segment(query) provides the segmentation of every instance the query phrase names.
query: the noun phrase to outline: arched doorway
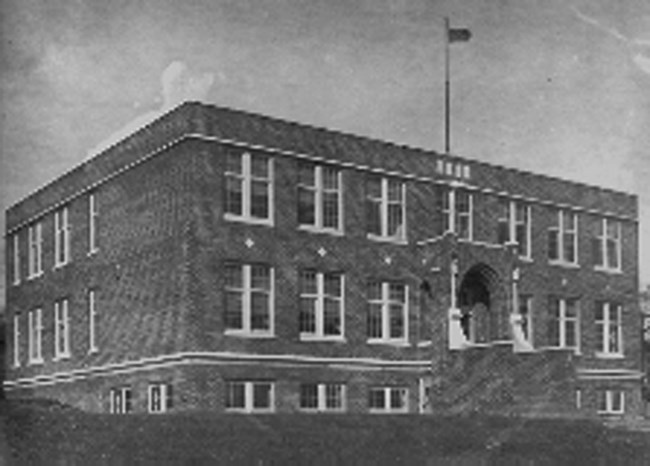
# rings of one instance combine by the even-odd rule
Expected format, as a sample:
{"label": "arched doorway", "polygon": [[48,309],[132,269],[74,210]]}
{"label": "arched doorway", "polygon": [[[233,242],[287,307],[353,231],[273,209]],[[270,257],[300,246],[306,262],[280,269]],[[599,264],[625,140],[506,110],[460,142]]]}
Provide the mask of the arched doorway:
{"label": "arched doorway", "polygon": [[500,281],[497,273],[490,267],[482,263],[473,266],[466,272],[461,282],[458,294],[458,301],[461,312],[461,327],[466,339],[473,343],[484,343],[498,339],[500,334],[498,313],[496,303],[498,302],[497,295],[498,286]]}

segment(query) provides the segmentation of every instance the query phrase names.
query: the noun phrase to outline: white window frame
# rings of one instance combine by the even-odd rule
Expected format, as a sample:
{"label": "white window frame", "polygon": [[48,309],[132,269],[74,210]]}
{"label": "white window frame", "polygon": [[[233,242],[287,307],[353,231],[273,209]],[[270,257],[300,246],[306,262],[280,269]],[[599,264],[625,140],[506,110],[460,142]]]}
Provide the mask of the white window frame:
{"label": "white window frame", "polygon": [[67,298],[55,301],[54,306],[54,360],[58,360],[65,359],[70,357],[70,334],[69,311],[69,303]]}
{"label": "white window frame", "polygon": [[[606,414],[621,415],[625,413],[625,391],[619,390],[608,389],[599,391],[598,408],[598,414]],[[605,406],[601,408],[601,402],[604,395]],[[616,408],[615,397],[619,397],[618,404],[618,408]]]}
{"label": "white window frame", "polygon": [[[147,404],[149,413],[163,413],[168,412],[170,408],[169,399],[171,392],[169,384],[165,383],[149,383],[147,390]],[[155,403],[154,391],[159,390],[158,399],[158,403]]]}
{"label": "white window frame", "polygon": [[[409,413],[409,389],[405,387],[370,387],[368,394],[368,408],[370,413]],[[372,398],[372,391],[383,391],[384,395],[384,407],[374,407],[370,406],[370,401]],[[392,399],[392,395],[394,391],[401,392],[401,396],[403,400],[403,406],[398,408],[394,408],[391,403]]]}
{"label": "white window frame", "polygon": [[42,332],[43,328],[42,319],[42,308],[38,308],[28,312],[28,350],[29,364],[43,364],[42,347]]}
{"label": "white window frame", "polygon": [[[238,173],[226,170],[225,173],[226,178],[231,178],[240,180],[242,187],[242,214],[240,215],[230,212],[225,211],[224,216],[225,220],[239,221],[247,223],[267,225],[272,226],[274,222],[274,163],[273,158],[267,155],[263,155],[267,160],[267,168],[268,178],[254,177],[252,173],[252,160],[256,155],[249,152],[244,152],[238,155],[241,159],[242,172]],[[264,218],[252,216],[252,184],[254,180],[264,180],[267,184],[267,207],[268,217]],[[228,200],[224,199],[224,206]]]}
{"label": "white window frame", "polygon": [[[303,162],[299,162],[311,167],[314,172],[314,185],[309,185],[302,182],[298,184],[298,189],[312,192],[314,197],[314,223],[312,224],[299,222],[299,228],[305,230],[312,230],[318,232],[322,232],[338,234],[343,234],[343,207],[342,184],[342,171],[333,167]],[[324,226],[324,195],[327,193],[335,193],[337,197],[337,227]],[[324,167],[336,171],[337,187],[334,189],[325,187],[323,171]]]}
{"label": "white window frame", "polygon": [[21,364],[20,361],[20,315],[21,314],[17,313],[13,316],[13,367],[20,367]]}
{"label": "white window frame", "polygon": [[[504,202],[507,207],[507,219],[500,217],[498,219],[499,224],[507,220],[508,236],[506,243],[506,245],[518,245],[518,256],[523,259],[528,261],[532,260],[532,210],[530,204],[519,201],[505,199],[501,199],[500,202]],[[517,220],[517,208],[522,206],[525,210],[525,217],[524,224],[526,228],[525,232],[527,250],[522,252],[517,239],[517,226],[523,223],[522,222]]]}
{"label": "white window frame", "polygon": [[88,239],[89,243],[89,249],[88,254],[90,255],[95,253],[98,251],[97,236],[97,222],[99,215],[96,202],[96,197],[94,193],[89,194],[89,235]]}
{"label": "white window frame", "polygon": [[[602,327],[602,338],[598,345],[598,349],[595,356],[603,358],[612,357],[623,357],[623,338],[622,315],[623,310],[621,305],[616,303],[604,301],[605,302],[597,302],[596,306],[601,306],[602,315],[603,319],[596,319],[595,323],[597,327]],[[617,335],[618,349],[612,352],[610,339],[612,332],[612,327],[617,327]],[[615,319],[612,321],[612,311],[615,315]]]}
{"label": "white window frame", "polygon": [[[557,258],[553,259],[549,258],[549,262],[560,264],[577,266],[579,262],[578,257],[578,250],[579,252],[578,241],[579,238],[578,233],[578,214],[569,210],[557,209],[557,223],[549,228],[549,232],[552,231],[557,233],[557,251],[555,251]],[[565,242],[565,238],[567,234],[572,234],[574,239],[573,242],[573,252],[574,260],[572,261],[566,257]],[[572,225],[566,225],[565,218],[566,215],[570,216]]]}
{"label": "white window frame", "polygon": [[42,222],[39,221],[28,227],[28,279],[36,278],[43,274],[42,253]]}
{"label": "white window frame", "polygon": [[88,301],[89,343],[89,353],[94,353],[100,351],[97,345],[96,336],[97,315],[96,304],[96,291],[92,289],[88,291]]}
{"label": "white window frame", "polygon": [[[301,292],[300,298],[313,299],[315,302],[315,323],[316,329],[314,333],[300,331],[300,339],[306,341],[338,340],[339,341],[345,339],[345,276],[341,273],[330,273],[318,272],[314,270],[302,270],[300,273],[300,280],[303,281],[303,273],[314,273],[316,276],[316,283],[317,287],[316,294],[305,293]],[[325,279],[326,275],[337,275],[340,281],[339,285],[341,293],[337,298],[327,294],[328,299],[338,300],[339,306],[340,334],[336,335],[326,335],[324,331],[325,325]]]}
{"label": "white window frame", "polygon": [[[597,237],[600,244],[600,252],[602,256],[602,264],[596,264],[595,269],[608,271],[621,272],[622,270],[622,223],[619,221],[606,218],[602,218],[600,226],[600,231]],[[617,263],[618,262],[617,266],[612,266],[609,262],[609,249],[608,242],[611,238],[609,236],[609,227],[612,222],[616,225],[616,238],[612,239],[615,243]]]}
{"label": "white window frame", "polygon": [[[442,214],[445,218],[446,228],[443,228],[443,234],[449,232],[457,234],[460,240],[473,241],[473,196],[471,192],[463,190],[458,190],[454,188],[444,188],[443,194],[444,198],[442,209]],[[468,217],[468,235],[465,237],[460,236],[460,231],[458,227],[459,221],[461,217]],[[462,194],[468,195],[468,203],[469,211],[465,212],[461,212],[459,208],[460,204],[458,194]]]}
{"label": "white window frame", "polygon": [[[534,336],[533,309],[534,303],[533,296],[529,294],[520,294],[518,297],[519,306],[518,313],[522,315],[521,311],[524,304],[527,311],[526,328],[526,335],[525,333],[526,340],[531,346],[534,345]],[[524,326],[522,321],[521,327],[523,333],[523,328]]]}
{"label": "white window frame", "polygon": [[54,246],[54,258],[55,268],[65,265],[70,261],[70,235],[69,212],[69,208],[65,206],[54,212],[55,237]]}
{"label": "white window frame", "polygon": [[115,388],[111,388],[109,394],[109,412],[112,414],[127,414],[132,412],[132,394],[131,387],[117,387]]}
{"label": "white window frame", "polygon": [[[373,303],[381,305],[382,331],[382,337],[372,337],[368,336],[367,342],[370,344],[380,343],[381,344],[390,344],[407,345],[409,340],[409,287],[405,283],[382,281],[384,282],[372,282],[369,287],[375,284],[381,284],[381,299],[367,299],[368,306]],[[390,285],[398,285],[404,287],[404,303],[401,303],[403,308],[403,317],[404,327],[403,336],[396,338],[390,338],[390,305],[394,302],[390,300]]]}
{"label": "white window frame", "polygon": [[13,236],[13,240],[12,244],[13,248],[13,285],[19,285],[21,280],[20,267],[20,250],[19,248],[20,244],[19,237],[19,233],[15,233]]}
{"label": "white window frame", "polygon": [[[380,197],[370,197],[369,193],[366,193],[366,199],[374,204],[379,204],[380,228],[380,234],[368,232],[367,237],[374,240],[394,242],[404,244],[407,240],[406,197],[406,183],[398,178],[390,177],[380,177],[377,175],[370,175],[380,179],[381,193]],[[389,205],[397,203],[389,200],[389,184],[392,182],[400,184],[401,225],[398,229],[396,234],[392,235],[388,235],[389,229]]]}
{"label": "white window frame", "polygon": [[[275,281],[274,268],[265,264],[252,264],[230,263],[226,265],[238,266],[242,269],[243,288],[237,288],[226,285],[224,287],[224,292],[232,291],[241,293],[242,305],[242,322],[243,328],[239,329],[229,328],[225,328],[225,334],[230,335],[248,337],[274,337],[275,331],[274,327],[275,315],[274,309],[275,301]],[[269,328],[264,330],[252,329],[252,295],[254,290],[252,288],[252,275],[251,271],[253,266],[262,266],[267,268],[269,272],[269,282],[270,289],[268,290]]]}
{"label": "white window frame", "polygon": [[[558,344],[553,346],[557,348],[571,349],[575,351],[575,353],[580,353],[581,343],[581,337],[580,320],[581,312],[579,300],[570,298],[554,298],[558,303],[559,315],[557,319],[554,318],[554,324],[558,325]],[[567,323],[572,321],[575,325],[575,346],[567,346]],[[571,316],[567,316],[567,302],[574,302],[576,313],[575,317]]]}
{"label": "white window frame", "polygon": [[[249,381],[231,380],[226,382],[226,391],[225,410],[228,412],[251,413],[271,413],[275,411],[275,382],[269,381]],[[254,389],[256,385],[260,385],[262,384],[270,386],[269,397],[269,407],[261,408],[254,406]],[[230,390],[233,385],[244,385],[244,407],[228,407],[228,399],[230,396]]]}
{"label": "white window frame", "polygon": [[[345,412],[347,408],[347,388],[345,383],[306,383],[300,385],[301,392],[299,396],[299,410],[306,412]],[[317,407],[308,407],[302,406],[302,388],[307,385],[316,387],[317,399]],[[329,407],[327,404],[327,393],[328,389],[334,389],[338,391],[340,399],[340,406],[336,407]]]}

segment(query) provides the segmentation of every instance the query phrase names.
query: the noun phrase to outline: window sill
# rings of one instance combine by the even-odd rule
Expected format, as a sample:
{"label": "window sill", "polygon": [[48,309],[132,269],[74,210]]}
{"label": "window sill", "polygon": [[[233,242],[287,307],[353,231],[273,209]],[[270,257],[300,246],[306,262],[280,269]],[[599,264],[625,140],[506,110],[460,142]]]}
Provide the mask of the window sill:
{"label": "window sill", "polygon": [[32,280],[37,279],[44,275],[44,273],[43,271],[37,272],[39,273],[27,277],[27,281],[28,281]]}
{"label": "window sill", "polygon": [[14,281],[12,284],[12,286],[17,286],[21,284],[21,282],[19,279],[18,281]]}
{"label": "window sill", "polygon": [[369,408],[369,413],[374,414],[407,414],[409,413],[408,409],[387,409],[373,408]]}
{"label": "window sill", "polygon": [[300,342],[322,342],[329,343],[327,342],[336,343],[346,343],[347,341],[344,336],[323,336],[307,334],[300,334]]}
{"label": "window sill", "polygon": [[344,232],[341,228],[337,229],[331,228],[323,228],[311,225],[302,224],[297,227],[301,231],[317,234],[324,234],[341,237],[344,236]]}
{"label": "window sill", "polygon": [[299,408],[299,412],[301,413],[314,415],[315,414],[343,414],[347,411],[343,408],[337,408],[339,409],[333,408]]}
{"label": "window sill", "polygon": [[389,237],[381,236],[369,233],[367,235],[368,239],[373,241],[401,245],[407,245],[408,241],[403,238]]}
{"label": "window sill", "polygon": [[526,263],[533,263],[534,261],[532,257],[526,256],[518,256],[518,258],[521,262]]}
{"label": "window sill", "polygon": [[54,265],[53,270],[55,271],[64,267],[70,263],[70,261],[65,261],[67,262],[58,263]]}
{"label": "window sill", "polygon": [[235,330],[225,330],[224,335],[229,336],[240,338],[263,339],[269,339],[276,338],[275,334],[267,332],[265,333],[255,333],[247,331]]}
{"label": "window sill", "polygon": [[99,249],[97,248],[90,250],[87,253],[87,257],[91,257],[95,255],[99,252]]}
{"label": "window sill", "polygon": [[68,353],[59,355],[53,357],[52,361],[55,362],[66,360],[71,358],[71,354]]}
{"label": "window sill", "polygon": [[554,266],[556,266],[569,269],[579,269],[580,265],[577,263],[563,261],[561,260],[549,259],[549,265]]}
{"label": "window sill", "polygon": [[614,275],[620,275],[623,273],[622,269],[606,268],[608,267],[598,266],[594,266],[594,270],[598,272],[601,272]]}
{"label": "window sill", "polygon": [[596,358],[610,360],[620,360],[625,358],[624,354],[620,353],[614,353],[596,352],[595,354]]}
{"label": "window sill", "polygon": [[270,408],[268,409],[257,409],[235,408],[227,408],[224,410],[228,413],[237,414],[274,414],[275,410]]}
{"label": "window sill", "polygon": [[228,221],[236,222],[254,225],[268,226],[271,227],[273,226],[273,219],[265,219],[250,217],[239,216],[228,213],[224,213],[224,219]]}
{"label": "window sill", "polygon": [[28,361],[28,366],[36,365],[40,365],[44,364],[44,360],[42,358],[40,359],[35,359]]}
{"label": "window sill", "polygon": [[605,416],[621,416],[625,414],[625,412],[624,410],[620,411],[604,411],[598,410],[597,413],[598,415]]}
{"label": "window sill", "polygon": [[373,345],[384,345],[398,347],[409,347],[410,343],[405,340],[396,340],[374,339],[368,339],[366,344]]}
{"label": "window sill", "polygon": [[564,351],[571,352],[578,356],[582,355],[581,351],[577,348],[570,347],[554,346],[542,346],[544,347],[540,347],[536,348],[542,351]]}
{"label": "window sill", "polygon": [[99,349],[97,348],[91,348],[88,350],[88,354],[95,354],[99,352]]}

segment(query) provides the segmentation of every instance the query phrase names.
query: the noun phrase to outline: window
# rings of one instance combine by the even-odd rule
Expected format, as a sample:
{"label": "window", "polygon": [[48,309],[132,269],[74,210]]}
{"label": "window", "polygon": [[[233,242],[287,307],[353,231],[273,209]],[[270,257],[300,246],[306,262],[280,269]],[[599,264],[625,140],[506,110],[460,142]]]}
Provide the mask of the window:
{"label": "window", "polygon": [[376,387],[369,390],[369,409],[371,412],[400,413],[408,412],[408,389],[399,387]]}
{"label": "window", "polygon": [[382,177],[375,175],[368,176],[366,187],[367,191],[367,204],[368,236],[372,238],[385,239],[400,241],[406,241],[405,220],[405,184],[398,180]]}
{"label": "window", "polygon": [[60,359],[70,357],[70,337],[69,332],[70,328],[69,324],[68,299],[63,299],[55,302],[54,308],[55,312],[54,324],[55,336],[54,359]]}
{"label": "window", "polygon": [[321,273],[310,270],[305,270],[300,273],[300,314],[299,319],[300,335],[303,340],[312,338],[321,339],[334,338],[339,339],[343,337],[343,321],[344,317],[343,293],[344,285],[343,275],[339,273]]}
{"label": "window", "polygon": [[369,342],[395,342],[406,343],[408,338],[407,299],[408,290],[406,286],[398,283],[384,282],[372,282],[368,288],[368,338]]}
{"label": "window", "polygon": [[30,364],[43,363],[42,352],[42,332],[43,328],[42,321],[42,311],[40,308],[29,312],[28,317],[28,339],[29,361]]}
{"label": "window", "polygon": [[19,234],[17,233],[13,235],[13,284],[16,285],[20,283],[20,259],[19,238]]}
{"label": "window", "polygon": [[345,410],[345,385],[337,383],[329,383],[325,384],[301,384],[300,389],[300,409],[307,411],[322,412],[341,412]]}
{"label": "window", "polygon": [[603,219],[599,226],[597,237],[593,238],[592,248],[596,267],[617,271],[621,271],[621,223],[610,219]]}
{"label": "window", "polygon": [[572,348],[577,351],[579,350],[579,316],[578,301],[574,299],[566,299],[550,298],[549,302],[550,310],[549,333],[549,338],[551,346],[562,348]]}
{"label": "window", "polygon": [[95,194],[89,194],[89,239],[88,237],[89,244],[89,255],[95,252],[98,250],[97,233],[98,220],[99,214],[97,206]]}
{"label": "window", "polygon": [[20,314],[14,314],[13,323],[13,363],[14,367],[20,367]]}
{"label": "window", "polygon": [[597,354],[601,356],[614,355],[622,355],[623,351],[622,342],[622,327],[621,323],[622,313],[622,308],[620,305],[608,302],[596,302],[595,316],[596,330]]}
{"label": "window", "polygon": [[499,204],[497,237],[500,244],[506,244],[513,243],[517,244],[519,257],[531,259],[531,211],[529,206],[519,202],[512,201],[505,199],[500,199]]}
{"label": "window", "polygon": [[472,240],[473,221],[472,208],[472,195],[466,191],[443,188],[438,192],[438,199],[440,203],[438,207],[438,212],[442,219],[442,230],[440,234],[448,232],[455,232],[460,239]]}
{"label": "window", "polygon": [[578,260],[577,230],[578,220],[577,214],[562,210],[558,210],[557,215],[556,224],[550,227],[548,231],[548,258],[552,261],[556,261],[571,264],[576,264]]}
{"label": "window", "polygon": [[299,162],[298,207],[298,221],[301,226],[310,227],[320,230],[338,231],[342,230],[341,172],[335,168],[303,162]]}
{"label": "window", "polygon": [[272,222],[272,159],[264,154],[238,153],[229,152],[227,156],[226,179],[226,218],[251,222],[268,224]]}
{"label": "window", "polygon": [[625,410],[625,395],[624,391],[618,390],[600,390],[598,393],[598,412],[602,414],[623,414]]}
{"label": "window", "polygon": [[274,409],[274,383],[270,382],[231,381],[226,383],[226,410],[231,411],[252,413],[255,412],[272,412]]}
{"label": "window", "polygon": [[33,278],[43,273],[42,263],[42,222],[38,222],[28,228],[28,277]]}
{"label": "window", "polygon": [[225,294],[226,298],[225,313],[225,322],[226,332],[248,335],[264,335],[268,336],[273,334],[273,269],[265,265],[255,264],[243,264],[228,263],[225,267]]}
{"label": "window", "polygon": [[149,413],[163,413],[168,411],[172,406],[172,388],[171,384],[157,383],[153,383],[148,386],[148,409]]}
{"label": "window", "polygon": [[132,412],[132,404],[131,387],[120,387],[118,388],[114,388],[110,390],[110,405],[109,409],[111,414],[124,414]]}
{"label": "window", "polygon": [[97,352],[98,348],[96,338],[97,317],[96,302],[95,290],[90,290],[88,293],[88,311],[89,333],[89,353]]}
{"label": "window", "polygon": [[519,313],[521,317],[521,328],[524,334],[524,336],[529,343],[532,343],[533,330],[532,327],[532,297],[525,295],[519,295]]}
{"label": "window", "polygon": [[64,265],[69,262],[70,241],[68,215],[68,207],[63,207],[63,208],[55,212],[54,218],[55,228],[55,266],[59,266]]}

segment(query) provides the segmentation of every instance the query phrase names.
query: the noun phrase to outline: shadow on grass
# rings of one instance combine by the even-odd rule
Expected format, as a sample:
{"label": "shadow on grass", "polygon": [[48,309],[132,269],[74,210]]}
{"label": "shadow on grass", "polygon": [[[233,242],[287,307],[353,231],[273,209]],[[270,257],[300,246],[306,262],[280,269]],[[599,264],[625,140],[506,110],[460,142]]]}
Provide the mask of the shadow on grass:
{"label": "shadow on grass", "polygon": [[340,415],[277,414],[256,416],[201,413],[184,413],[160,415],[133,415],[121,416],[85,413],[52,403],[42,402],[11,402],[0,406],[0,412],[5,413],[5,430],[13,464],[82,465],[137,465],[141,464],[172,465],[234,464],[239,465],[336,465],[340,464],[363,465],[399,464],[408,465],[489,465],[569,465],[650,464],[650,440],[647,434],[608,429],[594,422],[570,420],[546,420],[479,416],[451,417],[408,415],[383,416],[346,414]]}

